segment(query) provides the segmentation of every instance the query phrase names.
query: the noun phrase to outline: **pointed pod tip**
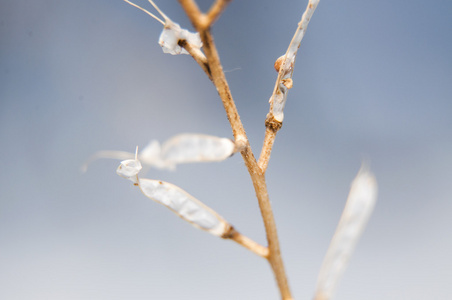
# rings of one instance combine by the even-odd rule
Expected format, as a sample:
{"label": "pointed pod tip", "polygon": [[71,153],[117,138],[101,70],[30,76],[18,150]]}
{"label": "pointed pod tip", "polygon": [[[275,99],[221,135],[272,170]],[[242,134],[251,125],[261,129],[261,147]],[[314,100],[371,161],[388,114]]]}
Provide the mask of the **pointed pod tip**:
{"label": "pointed pod tip", "polygon": [[376,189],[377,182],[375,176],[370,169],[370,161],[368,160],[363,160],[363,161],[356,177],[353,182],[360,181],[366,181],[368,185],[371,185],[373,189]]}

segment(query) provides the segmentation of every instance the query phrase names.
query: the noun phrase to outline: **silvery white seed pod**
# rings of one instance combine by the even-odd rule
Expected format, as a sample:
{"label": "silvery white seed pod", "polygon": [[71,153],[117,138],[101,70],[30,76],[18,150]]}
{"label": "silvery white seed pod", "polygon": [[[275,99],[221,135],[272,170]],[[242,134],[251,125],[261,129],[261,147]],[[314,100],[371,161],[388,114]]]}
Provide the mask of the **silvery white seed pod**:
{"label": "silvery white seed pod", "polygon": [[143,8],[127,0],[124,1],[137,8],[145,12],[153,18],[162,23],[164,27],[162,32],[159,38],[159,45],[161,46],[164,53],[169,53],[173,55],[184,54],[189,54],[185,49],[179,46],[179,40],[185,40],[194,49],[198,50],[202,47],[202,43],[200,38],[199,33],[192,33],[185,29],[181,29],[181,27],[164,14],[152,0],[148,0],[150,3],[158,12],[164,20],[164,21],[155,15]]}
{"label": "silvery white seed pod", "polygon": [[117,169],[117,174],[122,177],[132,181],[134,185],[139,187],[142,193],[147,197],[167,207],[181,218],[196,227],[217,236],[222,237],[231,229],[231,225],[213,210],[194,197],[175,185],[163,181],[139,178],[138,174],[141,170],[141,163],[136,159],[123,161]]}
{"label": "silvery white seed pod", "polygon": [[287,97],[288,89],[291,89],[293,85],[292,77],[294,65],[297,53],[305,33],[310,20],[320,0],[310,0],[300,22],[299,23],[294,35],[285,54],[278,58],[274,64],[275,70],[279,73],[272,96],[270,98],[270,110],[276,121],[283,122],[284,116],[284,109]]}
{"label": "silvery white seed pod", "polygon": [[199,134],[180,134],[168,140],[162,145],[161,154],[161,159],[169,165],[174,165],[182,163],[207,162],[221,161],[226,159],[234,153],[236,149],[235,143],[231,139]]}
{"label": "silvery white seed pod", "polygon": [[169,53],[173,55],[184,54],[189,54],[185,49],[179,46],[179,41],[184,39],[188,43],[194,48],[199,49],[203,46],[200,38],[199,33],[193,33],[181,28],[178,24],[171,21],[172,20],[167,19],[164,26],[163,30],[159,38],[159,45],[161,46],[164,53]]}
{"label": "silvery white seed pod", "polygon": [[[226,159],[236,152],[236,145],[231,139],[201,134],[180,134],[168,140],[161,146],[158,141],[153,140],[139,153],[137,158],[145,165],[160,169],[174,170],[177,164],[203,162],[218,162]],[[93,155],[83,164],[81,168],[84,173],[87,169],[88,165],[93,161],[100,158],[111,158],[124,160],[133,158],[135,154],[130,152],[118,151],[99,151]]]}
{"label": "silvery white seed pod", "polygon": [[362,167],[356,177],[352,182],[350,192],[344,209],[334,235],[324,259],[319,275],[316,290],[316,295],[315,299],[329,299],[333,293],[338,282],[348,263],[350,257],[372,213],[377,197],[377,183],[375,177],[366,167]]}

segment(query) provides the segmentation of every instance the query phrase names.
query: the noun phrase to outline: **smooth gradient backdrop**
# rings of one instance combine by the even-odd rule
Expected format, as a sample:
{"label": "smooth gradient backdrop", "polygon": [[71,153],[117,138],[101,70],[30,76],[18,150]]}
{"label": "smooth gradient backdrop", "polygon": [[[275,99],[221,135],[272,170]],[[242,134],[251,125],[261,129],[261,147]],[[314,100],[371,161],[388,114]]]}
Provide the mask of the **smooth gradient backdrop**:
{"label": "smooth gradient backdrop", "polygon": [[[119,161],[102,159],[93,163],[84,175],[79,170],[85,159],[98,150],[134,151],[136,145],[143,147],[152,139],[165,140],[178,133],[191,132],[233,137],[215,88],[190,56],[164,54],[157,43],[162,25],[123,1],[0,0],[0,299],[10,300],[235,299],[279,299],[279,293],[267,262],[232,242],[219,239],[189,226],[160,205],[144,197],[131,183],[114,174]],[[266,177],[279,232],[284,260],[295,299],[311,299],[320,265],[340,216],[351,183],[363,159],[369,161],[379,183],[378,204],[337,291],[336,300],[448,299],[452,282],[452,2],[448,0],[424,1],[335,1],[321,0],[310,24],[296,62],[293,88],[289,93],[283,128],[278,134]],[[229,84],[255,154],[259,155],[264,133],[264,122],[277,73],[273,69],[274,60],[285,52],[308,1],[237,1],[232,2],[215,26],[213,31]],[[265,234],[251,182],[239,154],[221,163],[182,165],[174,172],[151,170],[145,177],[172,182],[209,205],[243,233],[265,245]],[[171,19],[188,29],[193,29],[176,0],[156,2]],[[199,1],[205,11],[211,1]],[[153,11],[145,0],[139,3]]]}

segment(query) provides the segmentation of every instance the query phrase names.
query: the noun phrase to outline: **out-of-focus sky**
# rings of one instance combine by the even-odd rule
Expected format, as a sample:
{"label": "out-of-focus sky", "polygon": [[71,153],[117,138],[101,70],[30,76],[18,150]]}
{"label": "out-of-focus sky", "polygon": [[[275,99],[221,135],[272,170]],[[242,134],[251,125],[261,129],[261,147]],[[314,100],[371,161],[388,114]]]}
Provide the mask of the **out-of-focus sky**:
{"label": "out-of-focus sky", "polygon": [[[191,132],[233,137],[215,88],[189,56],[164,54],[157,42],[162,26],[150,17],[122,1],[25,1],[0,2],[0,299],[10,300],[34,299],[276,299],[280,298],[267,262],[229,241],[221,240],[191,227],[160,205],[144,197],[131,183],[114,174],[119,161],[103,160],[93,162],[85,175],[78,170],[85,159],[100,149],[133,151],[136,145],[143,147],[152,139],[165,140],[178,133]],[[286,107],[284,125],[278,134],[266,177],[279,232],[283,256],[295,300],[312,298],[317,274],[346,199],[350,184],[364,159],[369,161],[379,183],[379,196],[375,211],[339,286],[335,299],[447,299],[452,281],[452,95],[452,1],[329,1],[320,1],[301,46]],[[308,1],[232,1],[213,31],[229,84],[255,154],[260,153],[269,98],[277,75],[272,64],[285,51]],[[265,245],[265,234],[251,182],[239,154],[221,163],[182,165],[174,172],[151,170],[145,177],[172,182],[209,205],[244,234]],[[176,1],[157,1],[162,10],[183,28],[193,29]],[[201,8],[208,9],[210,1],[200,1]],[[140,4],[153,10],[145,0]]]}

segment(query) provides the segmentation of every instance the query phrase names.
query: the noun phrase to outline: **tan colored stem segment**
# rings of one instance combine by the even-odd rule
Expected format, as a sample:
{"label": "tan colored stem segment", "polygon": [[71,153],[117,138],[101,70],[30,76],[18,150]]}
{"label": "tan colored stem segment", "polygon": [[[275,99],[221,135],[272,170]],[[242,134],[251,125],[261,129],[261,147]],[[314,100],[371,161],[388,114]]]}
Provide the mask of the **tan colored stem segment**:
{"label": "tan colored stem segment", "polygon": [[[275,276],[280,292],[282,299],[287,300],[292,299],[281,255],[275,222],[266,186],[265,177],[254,156],[241,121],[224,74],[217,50],[210,31],[210,24],[208,15],[202,14],[194,0],[178,0],[195,28],[200,34],[203,44],[204,51],[207,58],[207,62],[211,72],[212,80],[217,90],[222,101],[236,141],[240,139],[242,146],[240,151],[253,183],[256,194],[263,219],[268,243],[268,256],[266,257],[270,264]],[[213,15],[219,15],[218,12]],[[224,9],[225,5],[221,7]]]}
{"label": "tan colored stem segment", "polygon": [[259,160],[259,166],[265,175],[268,165],[272,149],[278,130],[282,127],[282,123],[275,120],[272,114],[268,114],[265,124],[266,126],[266,130],[264,139],[264,143],[262,148]]}
{"label": "tan colored stem segment", "polygon": [[226,6],[232,1],[230,0],[217,0],[211,7],[208,13],[206,14],[207,18],[207,23],[208,21],[209,26],[212,26],[214,22],[218,19],[221,14],[226,8]]}
{"label": "tan colored stem segment", "polygon": [[178,43],[180,47],[183,47],[192,57],[199,65],[203,70],[212,82],[212,78],[209,66],[207,62],[207,58],[204,55],[201,50],[198,49],[193,47],[185,40],[180,40]]}
{"label": "tan colored stem segment", "polygon": [[264,258],[268,258],[269,252],[268,248],[261,245],[257,243],[251,239],[241,234],[232,227],[230,227],[230,230],[223,236],[221,236],[225,239],[230,239],[235,242],[241,245],[252,252]]}

